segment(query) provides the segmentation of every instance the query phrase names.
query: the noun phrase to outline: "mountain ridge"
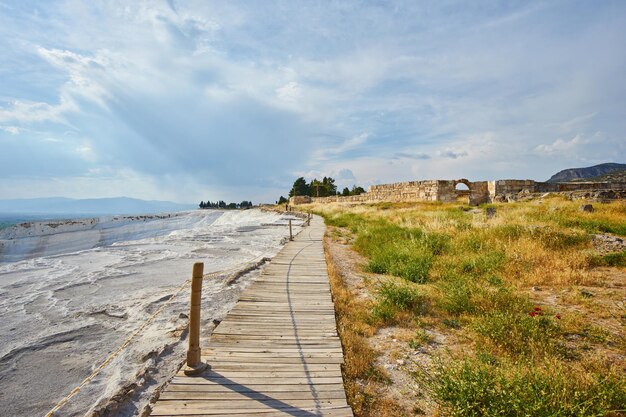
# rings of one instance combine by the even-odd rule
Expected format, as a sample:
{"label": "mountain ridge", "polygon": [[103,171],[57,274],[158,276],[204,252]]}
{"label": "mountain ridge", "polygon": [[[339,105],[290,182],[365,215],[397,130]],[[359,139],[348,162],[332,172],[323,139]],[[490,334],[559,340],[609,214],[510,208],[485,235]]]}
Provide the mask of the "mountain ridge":
{"label": "mountain ridge", "polygon": [[614,163],[604,163],[589,167],[573,168],[562,170],[553,175],[547,182],[567,182],[594,178],[603,176],[615,172],[626,170],[626,164]]}

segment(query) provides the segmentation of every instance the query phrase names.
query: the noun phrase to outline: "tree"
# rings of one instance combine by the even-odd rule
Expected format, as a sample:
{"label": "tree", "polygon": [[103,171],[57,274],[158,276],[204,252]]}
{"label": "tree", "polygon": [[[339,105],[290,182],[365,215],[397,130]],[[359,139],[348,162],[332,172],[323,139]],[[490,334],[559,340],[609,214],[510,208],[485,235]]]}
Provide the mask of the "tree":
{"label": "tree", "polygon": [[277,203],[278,204],[283,204],[288,203],[288,200],[284,197],[281,195]]}
{"label": "tree", "polygon": [[362,187],[354,185],[353,186],[351,192],[350,190],[350,195],[359,195],[365,193],[365,191]]}
{"label": "tree", "polygon": [[329,177],[324,177],[322,182],[326,191],[326,195],[329,196],[336,195],[337,191],[337,186],[335,185],[335,181],[333,178]]}
{"label": "tree", "polygon": [[200,208],[202,209],[206,208],[206,206],[204,202],[205,201],[201,201],[199,205]]}
{"label": "tree", "polygon": [[306,183],[306,181],[303,177],[299,177],[301,178],[296,179],[289,193],[289,197],[296,196],[305,196],[309,195],[310,190],[310,186]]}
{"label": "tree", "polygon": [[345,187],[342,192],[343,197],[344,196],[348,196],[350,195],[350,191],[348,187]]}
{"label": "tree", "polygon": [[311,182],[310,189],[310,193],[309,195],[313,197],[322,197],[326,196],[323,183],[315,178]]}

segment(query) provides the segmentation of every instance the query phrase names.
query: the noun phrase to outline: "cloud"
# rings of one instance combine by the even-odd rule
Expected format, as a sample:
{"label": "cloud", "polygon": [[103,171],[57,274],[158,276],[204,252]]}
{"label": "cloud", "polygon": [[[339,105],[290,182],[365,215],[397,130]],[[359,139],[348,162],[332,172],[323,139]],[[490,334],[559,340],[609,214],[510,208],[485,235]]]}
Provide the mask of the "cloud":
{"label": "cloud", "polygon": [[419,160],[424,160],[431,159],[431,156],[425,153],[419,153],[421,152],[414,153],[400,152],[396,152],[393,157],[400,158],[405,158]]}
{"label": "cloud", "polygon": [[0,185],[17,193],[13,185],[29,177],[30,190],[45,190],[48,178],[56,178],[70,189],[87,193],[109,192],[98,176],[114,170],[132,173],[135,183],[164,184],[144,187],[158,199],[161,192],[182,197],[180,183],[192,184],[189,199],[207,199],[206,190],[253,198],[288,188],[295,172],[313,172],[367,185],[371,180],[388,182],[424,178],[470,177],[491,179],[520,176],[546,177],[576,161],[599,162],[626,158],[623,134],[626,129],[626,82],[622,76],[626,52],[616,48],[626,35],[626,5],[492,3],[484,6],[458,5],[452,14],[446,5],[405,1],[386,3],[348,1],[319,5],[283,2],[269,8],[257,3],[151,0],[136,2],[49,1],[5,8],[0,16],[0,46],[4,52],[0,68],[0,144],[3,150]]}
{"label": "cloud", "polygon": [[553,143],[549,144],[542,144],[538,145],[535,149],[537,153],[542,154],[553,155],[559,153],[568,153],[573,150],[581,146],[589,144],[591,142],[587,139],[584,139],[579,133],[570,140],[566,140],[561,138],[556,139]]}
{"label": "cloud", "polygon": [[445,158],[455,159],[467,156],[468,152],[464,150],[456,150],[452,148],[446,148],[445,150],[441,151],[438,152],[438,155]]}
{"label": "cloud", "polygon": [[294,102],[298,100],[302,93],[301,89],[297,82],[292,81],[276,89],[277,97],[281,100],[289,102]]}
{"label": "cloud", "polygon": [[0,108],[0,122],[35,123],[50,121],[64,123],[64,114],[68,112],[77,110],[75,103],[61,96],[59,104],[49,104],[44,102],[14,101],[4,108]]}
{"label": "cloud", "polygon": [[15,126],[0,126],[0,129],[4,131],[13,135],[16,135],[20,133],[20,128],[19,128]]}

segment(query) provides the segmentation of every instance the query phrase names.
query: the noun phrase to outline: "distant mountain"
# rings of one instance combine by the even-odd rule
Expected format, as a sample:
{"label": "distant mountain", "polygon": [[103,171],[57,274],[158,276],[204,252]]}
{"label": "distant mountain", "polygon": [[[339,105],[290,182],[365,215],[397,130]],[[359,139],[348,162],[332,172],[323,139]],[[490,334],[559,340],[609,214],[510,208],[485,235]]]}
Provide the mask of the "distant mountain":
{"label": "distant mountain", "polygon": [[620,171],[615,171],[599,176],[586,179],[583,181],[604,182],[622,182],[626,183],[626,170],[622,170]]}
{"label": "distant mountain", "polygon": [[191,204],[182,204],[165,201],[149,201],[125,197],[92,199],[73,199],[58,197],[54,198],[15,199],[7,200],[0,200],[0,213],[18,213],[22,214],[29,213],[64,214],[98,214],[102,215],[109,214],[149,214],[165,212],[171,212],[195,209],[198,206]]}
{"label": "distant mountain", "polygon": [[567,182],[593,178],[606,175],[614,172],[626,170],[626,164],[610,163],[605,163],[590,167],[582,168],[573,168],[562,170],[551,177],[547,182]]}

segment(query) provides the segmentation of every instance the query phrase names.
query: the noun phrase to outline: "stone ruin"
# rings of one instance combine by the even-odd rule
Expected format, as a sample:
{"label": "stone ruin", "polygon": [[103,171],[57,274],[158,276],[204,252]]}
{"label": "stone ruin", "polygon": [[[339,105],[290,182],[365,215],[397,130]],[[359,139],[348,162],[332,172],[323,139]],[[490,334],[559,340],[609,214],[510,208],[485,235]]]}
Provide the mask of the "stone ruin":
{"label": "stone ruin", "polygon": [[[562,194],[572,199],[585,199],[602,201],[626,198],[626,182],[565,182],[561,183],[543,182],[537,182],[533,180],[511,180],[477,181],[472,182],[465,179],[456,180],[434,180],[414,181],[375,185],[370,186],[367,192],[357,196],[341,196],[319,197],[297,196],[290,198],[290,204],[295,205],[313,203],[343,202],[348,203],[395,202],[437,201],[444,202],[456,202],[462,199],[470,205],[477,205],[485,203],[516,201],[550,193]],[[468,189],[457,189],[458,184],[464,184]]]}

